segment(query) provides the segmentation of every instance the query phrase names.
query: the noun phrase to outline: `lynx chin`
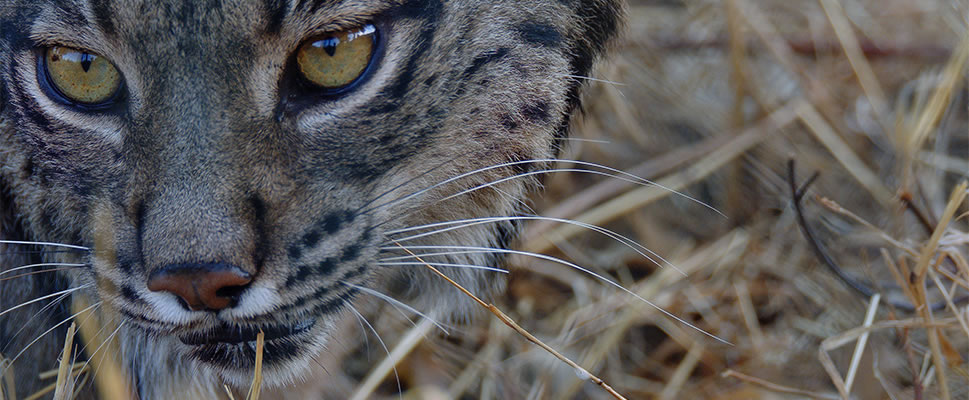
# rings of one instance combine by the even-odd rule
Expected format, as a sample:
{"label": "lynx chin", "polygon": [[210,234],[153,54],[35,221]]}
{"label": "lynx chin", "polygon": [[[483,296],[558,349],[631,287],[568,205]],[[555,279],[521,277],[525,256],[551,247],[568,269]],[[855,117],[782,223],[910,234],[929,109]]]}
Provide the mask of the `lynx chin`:
{"label": "lynx chin", "polygon": [[[140,399],[226,398],[226,386],[242,399],[253,374],[254,342],[259,331],[265,332],[264,398],[317,398],[335,395],[317,382],[327,358],[339,352],[339,336],[360,334],[354,306],[361,298],[382,295],[418,309],[456,317],[467,313],[471,302],[394,244],[398,242],[482,297],[501,289],[501,277],[486,267],[501,267],[503,251],[519,230],[523,200],[555,157],[579,104],[581,82],[620,27],[622,6],[619,0],[3,0],[0,13],[0,353],[13,361],[18,393],[30,394],[44,386],[37,373],[56,367],[67,328],[80,300],[115,329],[103,333],[117,338],[120,365]],[[89,388],[81,398],[98,396]],[[93,347],[78,356],[91,358]]]}

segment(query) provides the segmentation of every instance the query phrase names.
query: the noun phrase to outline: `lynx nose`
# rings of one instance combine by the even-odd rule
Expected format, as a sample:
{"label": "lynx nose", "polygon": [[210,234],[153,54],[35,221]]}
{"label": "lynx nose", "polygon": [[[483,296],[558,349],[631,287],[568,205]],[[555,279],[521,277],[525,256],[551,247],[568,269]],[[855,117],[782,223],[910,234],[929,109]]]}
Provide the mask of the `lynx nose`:
{"label": "lynx nose", "polygon": [[216,311],[230,307],[236,302],[245,285],[252,281],[252,275],[236,266],[222,263],[184,263],[182,264],[171,264],[151,273],[148,280],[147,286],[149,290],[169,292],[179,297],[191,311],[205,310]]}

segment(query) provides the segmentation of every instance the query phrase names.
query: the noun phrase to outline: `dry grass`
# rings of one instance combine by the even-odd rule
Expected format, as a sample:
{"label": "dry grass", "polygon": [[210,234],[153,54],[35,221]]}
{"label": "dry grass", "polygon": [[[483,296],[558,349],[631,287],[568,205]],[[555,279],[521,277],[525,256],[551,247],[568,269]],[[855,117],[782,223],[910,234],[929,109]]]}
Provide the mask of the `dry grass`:
{"label": "dry grass", "polygon": [[[628,32],[597,76],[613,83],[593,81],[586,113],[563,148],[563,157],[608,165],[657,182],[657,186],[639,186],[616,180],[599,181],[582,174],[560,174],[547,178],[545,194],[534,202],[539,214],[604,226],[650,248],[670,263],[650,261],[622,243],[574,225],[530,224],[517,247],[566,259],[612,279],[671,314],[731,344],[725,344],[590,276],[543,259],[513,257],[508,291],[495,302],[500,313],[577,365],[573,368],[531,343],[501,320],[484,316],[444,338],[426,321],[411,325],[391,311],[371,321],[390,347],[391,363],[377,350],[346,361],[343,371],[357,398],[607,399],[613,396],[591,381],[597,376],[628,399],[952,399],[969,397],[969,305],[969,206],[966,182],[969,177],[968,4],[957,0],[631,0]],[[849,279],[870,289],[868,294],[853,289],[822,263],[800,228],[792,199],[798,186],[815,170],[821,174],[803,193],[803,216],[823,250]],[[796,160],[797,182],[789,183],[787,161]],[[62,364],[58,376],[85,373]],[[724,216],[686,197],[711,205]]]}
{"label": "dry grass", "polygon": [[[944,0],[687,0],[631,2],[628,35],[596,76],[622,85],[594,81],[585,115],[562,156],[626,170],[714,206],[727,218],[657,186],[642,187],[613,180],[599,181],[580,174],[551,176],[535,208],[543,215],[604,226],[649,247],[685,273],[647,260],[619,242],[574,225],[531,224],[518,247],[568,259],[612,279],[675,315],[733,344],[725,345],[590,277],[544,260],[515,257],[509,289],[496,305],[525,329],[631,399],[839,399],[954,399],[969,396],[969,310],[964,298],[969,292],[969,204],[963,181],[969,179],[969,138],[967,74],[969,4]],[[503,325],[484,317],[456,337],[408,344],[410,356],[398,365],[407,398],[611,398],[610,394]],[[804,216],[824,250],[849,278],[872,289],[867,295],[852,289],[821,263],[799,227],[787,175],[787,162],[796,160],[798,184],[820,171],[803,198]],[[408,331],[399,318],[389,316],[377,324],[388,343]],[[393,375],[372,396],[394,397]]]}

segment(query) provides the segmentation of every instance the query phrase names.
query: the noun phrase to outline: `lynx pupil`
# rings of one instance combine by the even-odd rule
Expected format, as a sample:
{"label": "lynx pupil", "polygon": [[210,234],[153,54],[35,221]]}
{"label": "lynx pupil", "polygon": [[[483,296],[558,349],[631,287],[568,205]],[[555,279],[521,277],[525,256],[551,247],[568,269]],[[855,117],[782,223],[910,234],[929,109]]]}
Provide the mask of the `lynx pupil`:
{"label": "lynx pupil", "polygon": [[340,41],[338,38],[333,37],[327,38],[313,44],[323,49],[329,56],[333,57],[336,53],[337,47]]}

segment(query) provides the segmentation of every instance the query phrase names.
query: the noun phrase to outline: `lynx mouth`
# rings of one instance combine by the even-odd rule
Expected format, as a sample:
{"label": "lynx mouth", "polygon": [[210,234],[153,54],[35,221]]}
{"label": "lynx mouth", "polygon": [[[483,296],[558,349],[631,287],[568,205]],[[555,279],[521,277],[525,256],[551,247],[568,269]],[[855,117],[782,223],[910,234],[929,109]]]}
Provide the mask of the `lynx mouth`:
{"label": "lynx mouth", "polygon": [[179,336],[179,340],[186,345],[197,346],[206,346],[224,344],[237,344],[251,342],[255,342],[259,333],[264,332],[264,341],[269,342],[274,340],[283,339],[295,336],[310,330],[316,322],[315,317],[290,325],[248,326],[230,325],[226,324],[209,331],[188,335]]}

